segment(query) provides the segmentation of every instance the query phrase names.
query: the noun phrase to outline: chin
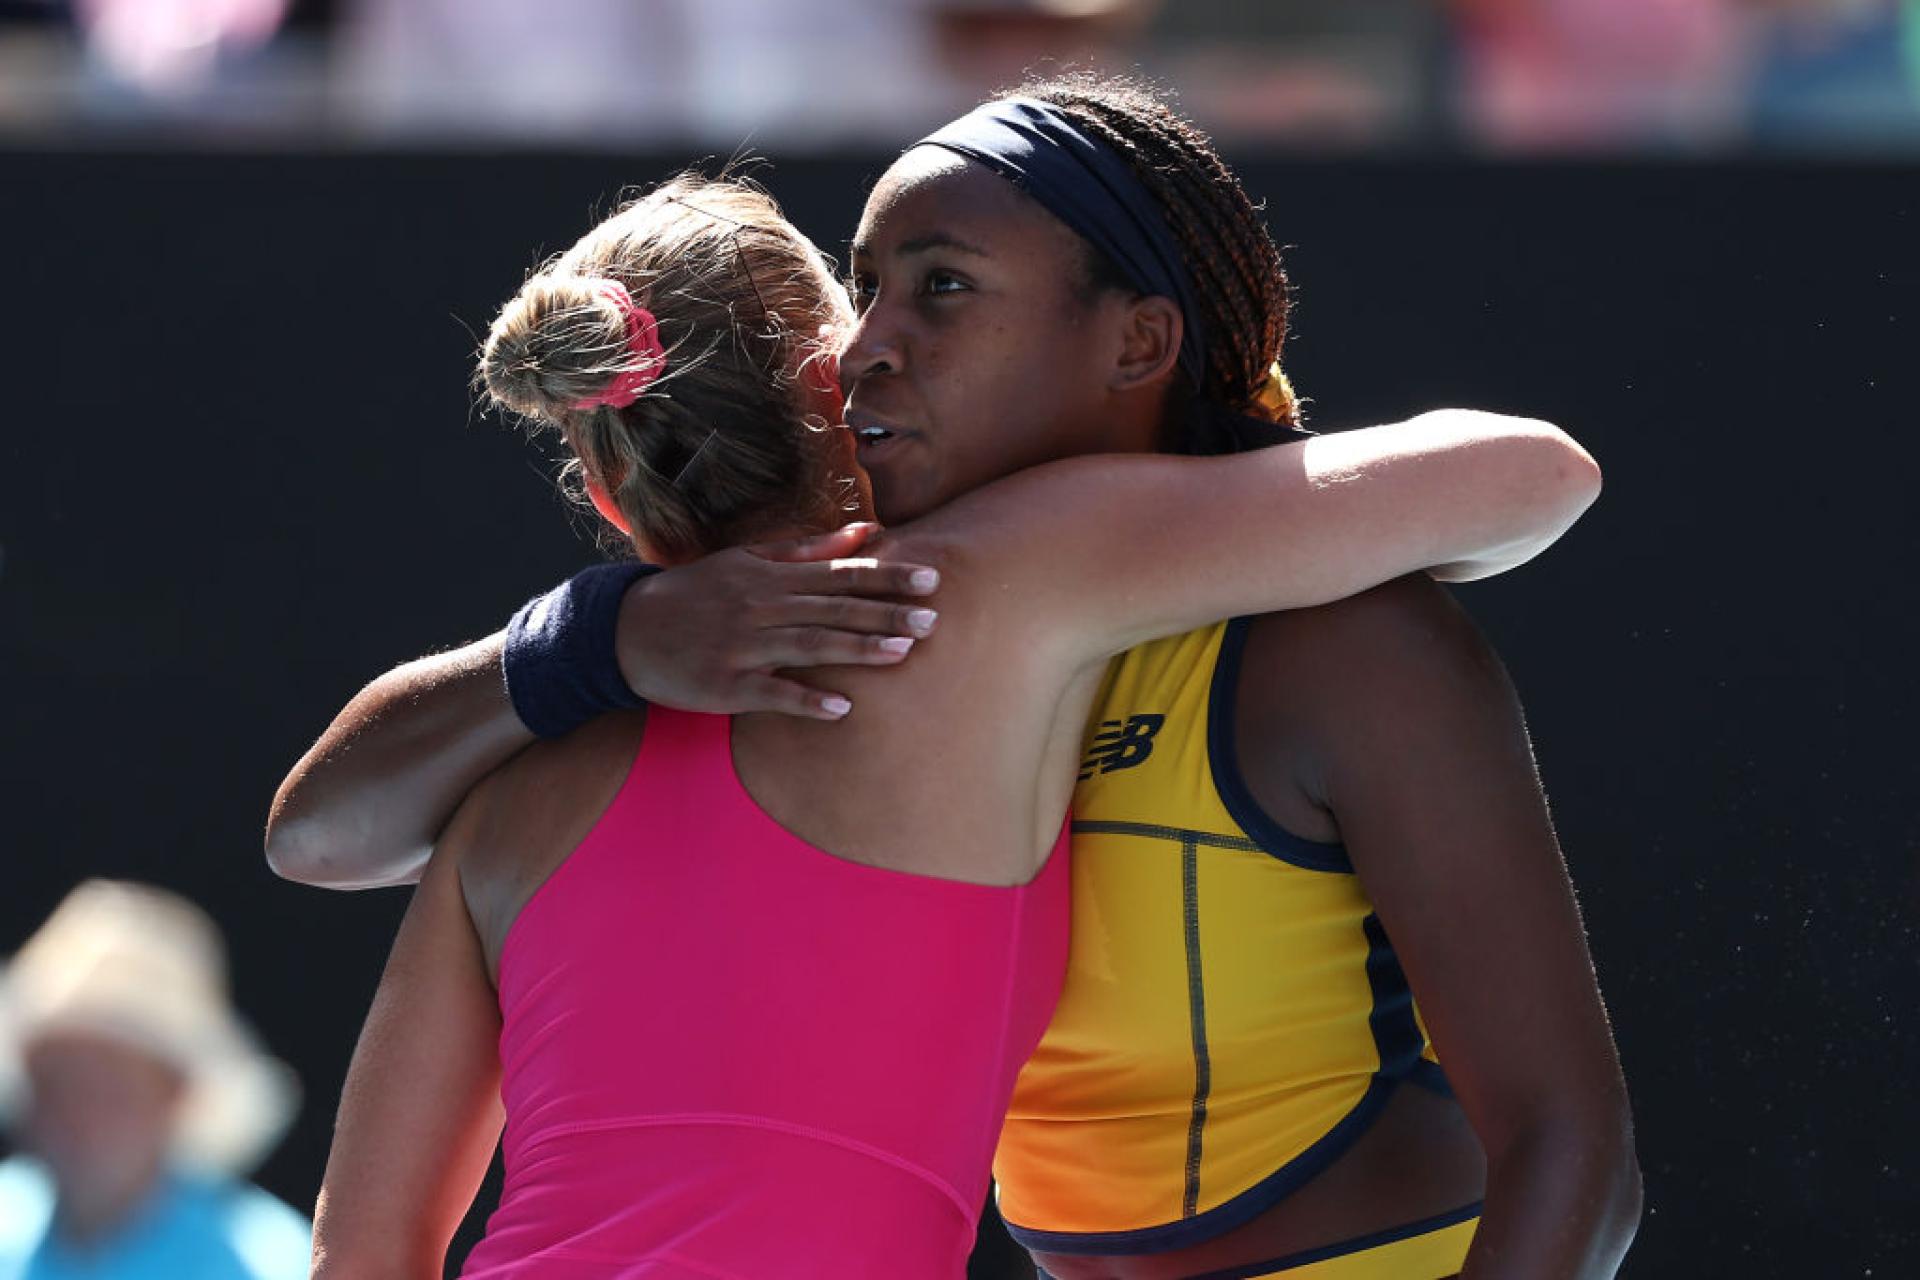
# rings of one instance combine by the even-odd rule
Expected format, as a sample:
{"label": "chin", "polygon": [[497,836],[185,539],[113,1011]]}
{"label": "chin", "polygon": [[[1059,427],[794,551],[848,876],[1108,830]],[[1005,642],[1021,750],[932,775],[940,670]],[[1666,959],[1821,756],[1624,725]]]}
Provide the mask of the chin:
{"label": "chin", "polygon": [[876,484],[873,493],[873,502],[876,519],[885,526],[895,526],[921,517],[939,505],[935,497],[921,485],[895,483],[883,486]]}

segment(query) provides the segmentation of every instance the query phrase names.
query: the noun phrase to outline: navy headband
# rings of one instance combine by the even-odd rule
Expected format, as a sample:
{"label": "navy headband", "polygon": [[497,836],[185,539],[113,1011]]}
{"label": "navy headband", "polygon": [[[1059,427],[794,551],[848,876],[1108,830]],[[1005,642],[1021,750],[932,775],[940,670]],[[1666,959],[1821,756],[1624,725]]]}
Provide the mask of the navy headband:
{"label": "navy headband", "polygon": [[1113,262],[1131,286],[1143,294],[1170,298],[1179,306],[1184,320],[1184,338],[1178,361],[1197,389],[1205,386],[1207,336],[1198,310],[1196,291],[1177,242],[1153,197],[1121,156],[1080,129],[1059,108],[1031,98],[1015,97],[987,103],[916,144],[937,146],[984,165],[1017,186]]}

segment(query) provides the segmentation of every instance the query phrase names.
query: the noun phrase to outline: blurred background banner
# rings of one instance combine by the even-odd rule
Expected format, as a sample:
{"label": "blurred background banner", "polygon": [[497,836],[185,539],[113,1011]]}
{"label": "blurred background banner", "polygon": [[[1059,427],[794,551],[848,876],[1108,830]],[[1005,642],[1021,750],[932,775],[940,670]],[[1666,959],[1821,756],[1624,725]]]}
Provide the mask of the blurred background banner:
{"label": "blurred background banner", "polygon": [[[275,881],[259,852],[266,804],[282,774],[352,691],[396,661],[496,629],[516,605],[594,555],[522,436],[479,414],[469,387],[476,337],[537,258],[570,242],[626,188],[748,149],[798,225],[841,257],[867,186],[901,145],[1047,58],[1143,70],[1174,85],[1264,206],[1300,293],[1287,364],[1323,428],[1460,403],[1534,414],[1567,426],[1606,466],[1607,494],[1539,564],[1459,593],[1504,653],[1523,695],[1635,1097],[1649,1208],[1624,1276],[1887,1277],[1918,1275],[1920,967],[1920,615],[1913,578],[1920,533],[1920,3],[1908,0],[1387,0],[1153,3],[667,0],[0,0],[0,366],[7,374],[0,489],[0,956],[14,952],[76,884],[97,875],[166,885],[206,907],[231,945],[234,1005],[304,1081],[308,1107],[256,1180],[293,1206],[311,1206],[341,1079],[405,895],[324,893]],[[974,1275],[1031,1274],[990,1226]]]}
{"label": "blurred background banner", "polygon": [[1179,86],[1188,109],[1223,139],[1337,150],[1445,146],[1499,151],[1636,150],[1718,154],[1750,147],[1841,147],[1899,154],[1920,150],[1920,0],[1031,0],[424,0],[0,0],[0,136],[188,133],[259,140],[347,140],[474,145],[505,140],[734,147],[746,138],[778,152],[856,144],[887,145],[940,122],[1044,59],[1136,67]]}

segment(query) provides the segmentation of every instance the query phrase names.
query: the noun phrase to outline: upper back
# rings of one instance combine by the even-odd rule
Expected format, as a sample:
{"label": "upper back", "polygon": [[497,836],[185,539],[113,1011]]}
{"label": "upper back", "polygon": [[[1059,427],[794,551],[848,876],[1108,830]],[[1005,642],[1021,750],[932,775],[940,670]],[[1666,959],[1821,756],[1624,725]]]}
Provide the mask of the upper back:
{"label": "upper back", "polygon": [[850,860],[950,879],[1005,886],[1030,880],[1045,857],[1070,800],[1077,746],[1103,665],[1078,665],[1060,650],[1033,639],[1046,634],[1045,601],[1008,595],[995,565],[962,530],[907,531],[879,542],[877,555],[936,565],[942,573],[938,626],[900,666],[827,668],[794,673],[798,679],[846,694],[854,709],[838,723],[766,714],[738,718],[733,749],[741,779],[759,804],[791,831]]}
{"label": "upper back", "polygon": [[[1032,885],[1010,888],[957,883],[852,863],[793,836],[750,800],[732,766],[730,719],[654,708],[536,748],[482,790],[451,833],[484,935],[513,901],[487,889],[509,883],[503,838],[534,850],[518,883],[538,882],[507,924],[498,950],[507,1187],[478,1257],[514,1258],[561,1245],[622,1253],[667,1249],[745,1274],[767,1274],[767,1264],[734,1252],[854,1213],[864,1226],[898,1232],[912,1272],[933,1248],[963,1260],[986,1184],[991,1143],[1016,1073],[1050,1015],[1064,963],[1068,868],[1056,857]],[[619,1170],[675,1168],[675,1178],[638,1181]],[[873,1250],[872,1236],[844,1231],[838,1249]]]}

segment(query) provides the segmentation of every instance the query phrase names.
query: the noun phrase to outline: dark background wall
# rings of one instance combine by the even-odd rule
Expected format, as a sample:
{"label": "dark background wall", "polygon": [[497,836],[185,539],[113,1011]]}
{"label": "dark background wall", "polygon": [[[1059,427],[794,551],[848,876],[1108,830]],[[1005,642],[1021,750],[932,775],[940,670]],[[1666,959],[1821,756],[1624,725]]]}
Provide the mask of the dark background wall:
{"label": "dark background wall", "polygon": [[[1920,1105],[1910,1084],[1920,1061],[1920,822],[1913,732],[1920,611],[1914,599],[1920,321],[1920,171],[1862,164],[1327,162],[1239,157],[1284,244],[1301,298],[1289,363],[1321,426],[1351,425],[1451,402],[1523,411],[1564,423],[1603,460],[1608,490],[1596,510],[1539,564],[1460,592],[1505,653],[1523,693],[1636,1099],[1649,1208],[1628,1277],[1920,1275]],[[567,245],[623,183],[660,177],[677,157],[39,154],[0,152],[0,749],[0,951],[8,951],[85,874],[137,876],[187,890],[214,909],[232,938],[239,1003],[306,1080],[310,1106],[261,1179],[294,1203],[310,1203],[324,1159],[331,1108],[403,895],[329,895],[275,881],[259,856],[261,818],[280,775],[358,684],[397,660],[495,629],[517,603],[590,556],[525,442],[475,411],[467,386],[474,339],[538,254]],[[879,157],[786,164],[768,176],[803,229],[842,245]]]}

